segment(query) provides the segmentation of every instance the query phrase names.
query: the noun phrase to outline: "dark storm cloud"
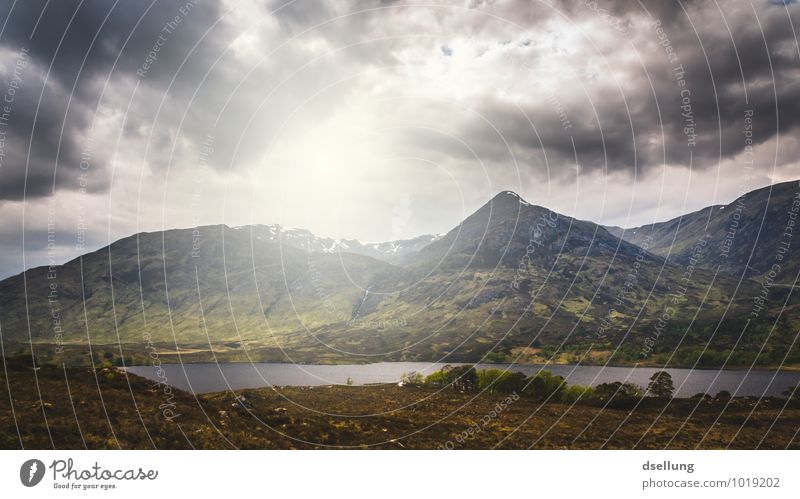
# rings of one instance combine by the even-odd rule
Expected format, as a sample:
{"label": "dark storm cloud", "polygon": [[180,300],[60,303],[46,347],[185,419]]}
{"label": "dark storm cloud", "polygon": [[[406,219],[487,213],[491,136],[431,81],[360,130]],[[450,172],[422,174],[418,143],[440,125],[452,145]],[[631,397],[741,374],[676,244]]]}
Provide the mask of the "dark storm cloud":
{"label": "dark storm cloud", "polygon": [[[676,2],[628,2],[562,2],[563,12],[577,24],[589,20],[608,20],[605,15],[620,16],[631,40],[595,52],[590,44],[578,49],[598,58],[599,74],[580,73],[581,67],[567,68],[581,77],[548,94],[532,83],[529,92],[538,98],[517,105],[504,98],[488,94],[476,106],[520,152],[543,149],[569,173],[577,160],[582,169],[639,172],[664,164],[708,168],[745,150],[745,114],[753,116],[752,141],[753,146],[796,131],[800,121],[800,65],[793,27],[800,24],[800,6],[779,7],[763,2],[755,5],[723,3],[718,10],[714,3],[683,2],[683,8]],[[463,121],[461,132],[480,154],[496,161],[509,157],[505,147],[480,120]],[[760,158],[760,167],[768,168],[780,158]],[[530,169],[544,173],[544,163],[529,165]],[[618,62],[636,49],[639,59],[629,58],[623,63]]]}
{"label": "dark storm cloud", "polygon": [[[534,40],[550,21],[567,19],[577,26],[592,25],[587,36],[599,37],[618,28],[626,32],[616,43],[596,49],[587,41],[577,49],[588,58],[604,56],[592,72],[570,66],[581,81],[546,94],[532,84],[529,97],[517,106],[495,91],[470,97],[469,104],[501,131],[502,137],[482,119],[448,117],[447,124],[483,157],[503,169],[510,157],[502,138],[509,142],[518,158],[534,162],[529,167],[540,172],[563,165],[568,172],[576,160],[585,170],[642,171],[662,164],[707,167],[741,152],[745,145],[742,134],[745,111],[753,110],[755,145],[794,131],[800,123],[800,84],[797,46],[793,28],[800,20],[800,6],[755,2],[755,10],[747,2],[647,1],[620,0],[536,2],[469,1],[435,6],[410,6],[389,1],[272,1],[256,3],[260,13],[275,20],[282,32],[266,36],[250,61],[238,59],[229,51],[203,82],[211,65],[245,28],[262,35],[266,28],[253,19],[253,25],[233,26],[216,22],[225,14],[220,3],[184,0],[151,2],[63,1],[47,3],[43,0],[0,6],[0,19],[8,19],[0,43],[5,55],[3,80],[9,80],[15,51],[28,47],[32,58],[12,113],[0,187],[0,200],[49,195],[52,189],[77,189],[77,172],[105,81],[110,83],[102,100],[125,106],[134,81],[142,87],[126,118],[123,139],[150,133],[150,162],[157,171],[170,161],[169,153],[178,136],[197,146],[211,132],[216,138],[213,166],[222,169],[254,159],[300,100],[317,90],[324,78],[343,67],[379,67],[400,64],[398,53],[408,46],[431,44],[440,57],[445,46],[453,58],[460,55],[448,37],[485,40],[489,48],[528,35]],[[291,43],[264,60],[259,59],[296,34],[301,45],[316,37],[332,48],[394,34],[414,36],[358,45],[310,65],[259,109],[263,97],[314,55]],[[406,133],[402,145],[471,161],[472,153],[460,143],[418,131]],[[144,78],[136,75],[166,23],[179,14],[182,19]],[[92,144],[93,190],[106,189],[108,150]],[[315,101],[317,114],[329,113],[347,93],[343,91]],[[519,65],[511,62],[495,69],[515,80]],[[212,25],[212,34],[200,43],[176,76],[178,66]],[[671,61],[655,25],[658,21],[675,59]],[[360,12],[307,32],[309,28],[351,12]],[[682,64],[685,87],[679,87],[675,67]],[[154,114],[171,84],[157,123]],[[681,89],[689,90],[688,109],[682,101]],[[533,51],[531,58],[559,56]],[[428,34],[442,35],[434,44]],[[551,164],[545,167],[543,151]],[[179,13],[190,4],[189,14]]]}
{"label": "dark storm cloud", "polygon": [[65,0],[57,2],[34,1],[16,2],[11,10],[7,5],[0,15],[9,21],[0,41],[3,46],[25,45],[30,47],[33,56],[45,67],[50,69],[50,76],[60,81],[64,87],[71,88],[77,80],[76,90],[81,91],[84,87],[82,79],[98,75],[107,76],[111,70],[131,74],[139,68],[167,23],[180,16],[179,26],[166,35],[168,39],[158,54],[159,61],[148,75],[151,79],[172,76],[175,62],[181,61],[209,27],[217,21],[222,13],[218,2],[205,2],[198,0],[153,0],[141,2],[124,2]]}
{"label": "dark storm cloud", "polygon": [[[6,132],[5,158],[3,158],[3,180],[0,184],[0,199],[17,200],[26,197],[40,197],[51,193],[54,187],[63,186],[75,187],[78,176],[73,174],[80,169],[81,153],[88,147],[79,138],[89,126],[93,110],[78,98],[70,101],[68,92],[56,82],[51,82],[46,91],[42,93],[44,82],[41,72],[36,66],[29,66],[24,73],[21,90],[15,94],[14,100],[10,107],[10,117]],[[56,156],[60,159],[56,168]]]}
{"label": "dark storm cloud", "polygon": [[[180,29],[175,29],[158,55],[158,60],[147,75],[149,85],[164,85],[193,45],[219,16],[214,2],[195,2],[191,0],[150,2],[73,1],[54,2],[34,1],[6,3],[0,9],[0,19],[4,19],[6,28],[0,36],[0,49],[5,49],[3,81],[11,81],[16,54],[22,47],[29,53],[30,62],[22,72],[21,87],[11,107],[6,139],[6,157],[3,162],[3,181],[0,185],[0,200],[44,196],[56,189],[75,189],[79,187],[81,154],[91,154],[93,181],[88,190],[105,190],[107,186],[109,152],[105,143],[100,147],[90,141],[90,132],[101,97],[102,84],[109,80],[112,90],[119,77],[135,77],[166,23],[178,16],[182,18]],[[194,67],[188,64],[183,71],[190,72]],[[130,118],[136,122],[135,112]]]}

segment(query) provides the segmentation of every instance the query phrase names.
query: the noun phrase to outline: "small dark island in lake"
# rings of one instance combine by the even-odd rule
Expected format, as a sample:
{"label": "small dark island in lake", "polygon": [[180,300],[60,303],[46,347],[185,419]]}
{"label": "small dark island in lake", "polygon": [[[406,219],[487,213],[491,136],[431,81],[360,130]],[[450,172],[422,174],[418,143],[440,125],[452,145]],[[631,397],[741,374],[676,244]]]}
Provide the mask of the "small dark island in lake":
{"label": "small dark island in lake", "polygon": [[800,449],[800,402],[793,392],[782,398],[730,397],[725,393],[678,399],[657,396],[660,390],[670,391],[665,379],[656,379],[650,389],[656,392],[646,397],[634,387],[619,383],[593,389],[559,384],[557,376],[543,375],[524,386],[531,378],[456,367],[424,377],[406,375],[404,384],[272,388],[194,395],[108,366],[94,369],[45,366],[35,370],[19,359],[6,359],[6,371],[0,371],[0,384],[10,396],[0,398],[0,448],[9,449],[227,449],[234,448],[273,449],[346,448],[417,449],[695,449]]}

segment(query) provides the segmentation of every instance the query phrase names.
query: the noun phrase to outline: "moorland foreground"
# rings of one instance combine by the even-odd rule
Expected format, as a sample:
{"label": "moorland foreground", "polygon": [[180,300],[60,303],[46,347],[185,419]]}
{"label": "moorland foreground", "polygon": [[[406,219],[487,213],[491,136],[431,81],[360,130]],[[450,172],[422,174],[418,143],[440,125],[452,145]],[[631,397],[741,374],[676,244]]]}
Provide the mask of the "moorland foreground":
{"label": "moorland foreground", "polygon": [[615,408],[587,405],[544,402],[502,393],[466,393],[446,387],[382,385],[270,388],[195,396],[113,368],[69,368],[46,366],[36,370],[9,362],[0,374],[4,394],[0,399],[0,449],[149,449],[221,449],[240,448],[265,449],[362,448],[401,449],[565,449],[696,449],[800,449],[800,402],[781,398],[685,399],[660,400],[647,397],[633,407]]}

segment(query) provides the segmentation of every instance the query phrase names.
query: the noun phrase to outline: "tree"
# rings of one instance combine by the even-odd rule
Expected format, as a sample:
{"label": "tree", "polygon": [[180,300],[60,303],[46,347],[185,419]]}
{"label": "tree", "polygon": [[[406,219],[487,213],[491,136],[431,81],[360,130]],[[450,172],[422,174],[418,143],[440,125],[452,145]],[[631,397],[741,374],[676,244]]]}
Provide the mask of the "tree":
{"label": "tree", "polygon": [[570,385],[563,390],[560,394],[561,402],[573,404],[580,402],[586,403],[594,398],[594,391],[591,387],[578,385]]}
{"label": "tree", "polygon": [[474,390],[477,385],[477,374],[474,366],[464,365],[452,368],[449,372],[450,383],[454,389],[466,392]]}
{"label": "tree", "polygon": [[447,385],[451,381],[449,377],[449,372],[453,367],[450,365],[446,365],[440,370],[434,372],[429,375],[425,378],[425,383],[430,385],[439,386],[443,386]]}
{"label": "tree", "polygon": [[651,376],[647,391],[650,394],[663,399],[672,398],[675,390],[671,375],[665,371],[658,371]]}
{"label": "tree", "polygon": [[701,402],[709,402],[713,400],[712,396],[706,393],[702,392],[692,395],[691,399],[703,401]]}
{"label": "tree", "polygon": [[611,408],[621,408],[633,406],[643,395],[642,389],[637,385],[630,383],[623,383],[618,381],[616,382],[599,384],[594,390],[595,399],[600,403],[606,405]]}
{"label": "tree", "polygon": [[477,388],[480,390],[485,390],[491,393],[509,393],[521,391],[524,385],[525,377],[524,373],[506,371],[498,369],[489,369],[477,371]]}
{"label": "tree", "polygon": [[424,384],[425,378],[422,374],[415,371],[408,373],[402,373],[400,380],[400,384],[403,386],[418,386]]}
{"label": "tree", "polygon": [[440,370],[433,373],[425,378],[425,383],[437,386],[445,386],[449,385],[454,389],[462,391],[472,391],[477,385],[477,375],[474,366],[464,365],[454,367],[450,365],[446,365]]}
{"label": "tree", "polygon": [[729,391],[725,390],[721,390],[716,394],[715,399],[718,400],[727,400],[731,398],[731,394]]}
{"label": "tree", "polygon": [[558,401],[561,392],[566,386],[564,378],[560,376],[554,376],[550,371],[542,370],[526,380],[526,386],[523,393],[537,400],[545,401],[543,400]]}
{"label": "tree", "polygon": [[790,399],[791,400],[800,399],[800,385],[799,385],[792,387],[788,387],[787,389],[782,392],[782,395]]}

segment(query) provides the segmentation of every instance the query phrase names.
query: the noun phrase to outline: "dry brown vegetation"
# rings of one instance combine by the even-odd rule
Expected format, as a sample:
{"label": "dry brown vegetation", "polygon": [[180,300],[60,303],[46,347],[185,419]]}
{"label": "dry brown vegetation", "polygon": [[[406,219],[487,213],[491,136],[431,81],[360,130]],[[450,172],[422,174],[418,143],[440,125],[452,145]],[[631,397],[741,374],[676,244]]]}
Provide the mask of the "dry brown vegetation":
{"label": "dry brown vegetation", "polygon": [[[647,398],[636,410],[536,402],[522,397],[497,413],[496,408],[509,395],[461,393],[455,390],[389,385],[264,389],[196,396],[155,385],[150,381],[109,368],[101,369],[43,367],[34,373],[29,367],[9,365],[7,375],[0,370],[0,429],[0,448],[54,448],[65,449],[100,448],[322,448],[326,447],[415,448],[648,448],[800,448],[800,404],[775,398],[757,400],[747,398],[699,403],[694,399],[677,399],[668,404]],[[177,416],[167,420],[164,409],[172,409]],[[245,395],[245,405],[236,402],[235,395]]]}

